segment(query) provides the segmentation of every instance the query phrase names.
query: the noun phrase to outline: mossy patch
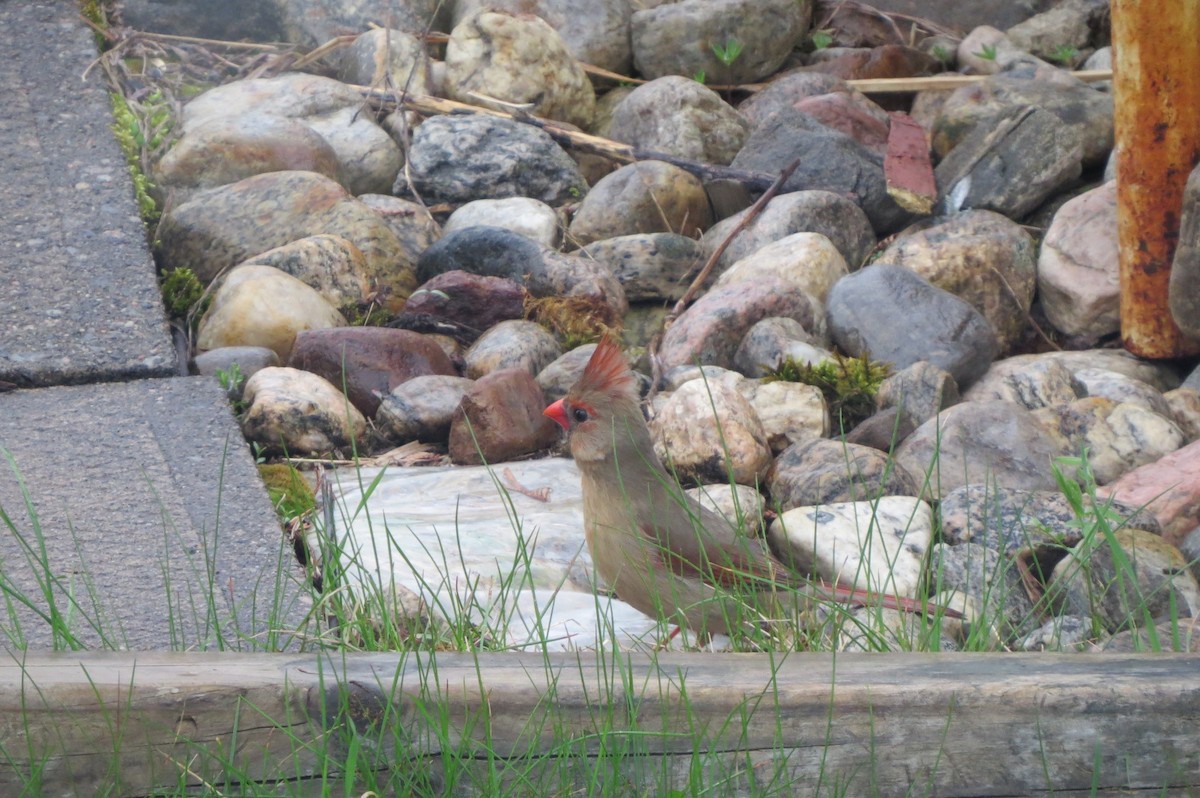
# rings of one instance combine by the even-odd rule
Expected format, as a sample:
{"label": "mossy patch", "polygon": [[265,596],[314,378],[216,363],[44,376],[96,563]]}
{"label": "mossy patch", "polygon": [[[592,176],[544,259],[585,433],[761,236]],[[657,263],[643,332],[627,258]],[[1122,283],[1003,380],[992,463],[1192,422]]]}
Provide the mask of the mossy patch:
{"label": "mossy patch", "polygon": [[288,463],[258,465],[259,473],[267,489],[272,504],[281,520],[285,523],[292,519],[304,516],[316,509],[315,495],[301,473]]}
{"label": "mossy patch", "polygon": [[796,382],[812,385],[820,389],[827,403],[834,429],[850,430],[875,413],[875,397],[881,384],[891,372],[890,364],[872,361],[867,357],[847,357],[834,352],[833,359],[810,365],[786,357],[778,367],[767,375],[766,379]]}
{"label": "mossy patch", "polygon": [[524,311],[525,318],[540,324],[554,334],[562,343],[565,349],[569,350],[585,344],[597,342],[607,334],[619,335],[620,329],[619,321],[610,306],[602,300],[585,297],[548,297],[538,298],[528,297],[525,302]]}

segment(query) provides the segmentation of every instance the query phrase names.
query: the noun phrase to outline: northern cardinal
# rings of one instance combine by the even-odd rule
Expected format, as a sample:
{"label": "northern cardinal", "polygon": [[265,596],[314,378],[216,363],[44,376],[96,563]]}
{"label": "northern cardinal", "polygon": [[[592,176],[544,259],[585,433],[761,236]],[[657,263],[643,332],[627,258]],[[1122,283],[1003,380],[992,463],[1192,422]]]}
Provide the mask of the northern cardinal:
{"label": "northern cardinal", "polygon": [[857,590],[806,581],[775,558],[759,538],[741,534],[724,518],[683,493],[657,457],[639,403],[636,380],[617,345],[607,337],[600,342],[579,379],[564,398],[548,406],[543,412],[569,432],[569,449],[582,474],[582,490],[586,539],[596,570],[618,597],[642,612],[689,629],[701,639],[760,626],[785,609],[789,599],[805,603],[812,593],[827,599],[919,611],[918,602],[891,596],[875,596]]}

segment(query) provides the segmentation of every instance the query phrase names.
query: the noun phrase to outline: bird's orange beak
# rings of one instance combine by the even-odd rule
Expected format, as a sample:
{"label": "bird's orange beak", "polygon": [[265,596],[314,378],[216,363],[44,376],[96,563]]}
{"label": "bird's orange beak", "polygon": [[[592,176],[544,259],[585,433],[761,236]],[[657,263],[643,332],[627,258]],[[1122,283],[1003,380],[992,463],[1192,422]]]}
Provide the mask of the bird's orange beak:
{"label": "bird's orange beak", "polygon": [[565,430],[569,429],[569,424],[562,398],[544,409],[543,414],[557,423]]}

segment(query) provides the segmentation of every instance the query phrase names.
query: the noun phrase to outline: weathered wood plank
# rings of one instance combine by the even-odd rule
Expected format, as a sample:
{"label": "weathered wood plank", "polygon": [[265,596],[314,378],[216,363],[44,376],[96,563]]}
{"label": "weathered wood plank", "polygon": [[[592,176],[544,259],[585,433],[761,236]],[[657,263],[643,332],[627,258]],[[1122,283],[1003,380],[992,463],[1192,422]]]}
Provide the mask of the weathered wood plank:
{"label": "weathered wood plank", "polygon": [[0,662],[0,795],[142,795],[158,784],[303,781],[341,768],[352,741],[398,775],[424,769],[440,793],[479,794],[489,774],[546,795],[614,770],[633,787],[669,783],[680,789],[698,777],[718,794],[749,795],[753,784],[773,783],[781,796],[840,784],[845,794],[1030,795],[1095,791],[1200,794],[1200,657],[1189,655],[734,655],[672,654],[308,655],[139,653],[33,654]]}

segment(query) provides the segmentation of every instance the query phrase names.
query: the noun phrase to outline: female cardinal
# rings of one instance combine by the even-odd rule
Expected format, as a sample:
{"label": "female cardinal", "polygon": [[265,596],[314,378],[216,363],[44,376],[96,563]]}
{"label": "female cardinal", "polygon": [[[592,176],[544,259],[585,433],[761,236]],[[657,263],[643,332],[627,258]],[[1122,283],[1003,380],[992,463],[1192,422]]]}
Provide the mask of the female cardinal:
{"label": "female cardinal", "polygon": [[[640,407],[635,378],[616,344],[607,337],[600,342],[580,378],[564,398],[548,406],[543,413],[568,431],[571,453],[581,472],[586,541],[597,571],[619,598],[644,613],[688,628],[701,639],[715,633],[743,632],[777,616],[788,597],[801,601],[805,595],[796,591],[808,583],[777,560],[759,539],[741,534],[725,519],[682,492],[657,457]],[[822,584],[815,591],[832,599],[862,603],[872,598],[868,593]],[[916,602],[889,596],[873,597],[882,606],[911,610],[918,608]]]}

